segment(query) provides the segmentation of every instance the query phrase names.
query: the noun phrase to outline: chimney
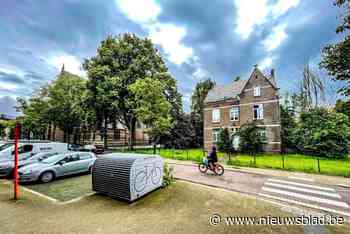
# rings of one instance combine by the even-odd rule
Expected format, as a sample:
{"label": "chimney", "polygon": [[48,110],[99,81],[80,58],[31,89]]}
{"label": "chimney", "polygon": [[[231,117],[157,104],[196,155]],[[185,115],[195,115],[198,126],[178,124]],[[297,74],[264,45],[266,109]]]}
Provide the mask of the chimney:
{"label": "chimney", "polygon": [[274,83],[275,81],[275,69],[271,69],[270,78]]}

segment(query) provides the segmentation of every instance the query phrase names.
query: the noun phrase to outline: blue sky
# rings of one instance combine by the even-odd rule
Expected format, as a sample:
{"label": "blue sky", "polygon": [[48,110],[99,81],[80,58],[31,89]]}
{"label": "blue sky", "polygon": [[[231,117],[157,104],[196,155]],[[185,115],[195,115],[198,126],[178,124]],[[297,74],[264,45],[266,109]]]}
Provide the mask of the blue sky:
{"label": "blue sky", "polygon": [[331,0],[217,0],[213,1],[193,0],[66,0],[55,1],[5,0],[1,2],[0,15],[0,112],[12,114],[13,99],[19,96],[27,97],[36,89],[42,85],[53,80],[64,62],[66,70],[85,77],[81,64],[84,59],[95,55],[97,46],[107,35],[132,32],[142,37],[150,37],[160,50],[172,74],[177,81],[179,89],[183,95],[184,107],[188,110],[191,92],[197,82],[207,77],[211,77],[219,84],[229,83],[238,75],[246,79],[255,64],[267,73],[272,67],[276,69],[277,80],[282,92],[295,89],[297,80],[300,79],[302,66],[309,60],[316,69],[319,61],[321,50],[325,45],[339,40],[339,36],[335,32],[335,28],[338,24],[339,9],[334,7]]}

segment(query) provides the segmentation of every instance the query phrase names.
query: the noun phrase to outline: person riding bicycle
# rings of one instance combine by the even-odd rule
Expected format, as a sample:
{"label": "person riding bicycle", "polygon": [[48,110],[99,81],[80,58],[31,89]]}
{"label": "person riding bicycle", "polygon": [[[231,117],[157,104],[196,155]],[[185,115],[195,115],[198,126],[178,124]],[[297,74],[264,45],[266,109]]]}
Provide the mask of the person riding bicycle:
{"label": "person riding bicycle", "polygon": [[216,165],[216,164],[218,161],[216,150],[216,147],[214,146],[213,145],[212,149],[207,158],[208,160],[208,164],[211,169],[213,169]]}

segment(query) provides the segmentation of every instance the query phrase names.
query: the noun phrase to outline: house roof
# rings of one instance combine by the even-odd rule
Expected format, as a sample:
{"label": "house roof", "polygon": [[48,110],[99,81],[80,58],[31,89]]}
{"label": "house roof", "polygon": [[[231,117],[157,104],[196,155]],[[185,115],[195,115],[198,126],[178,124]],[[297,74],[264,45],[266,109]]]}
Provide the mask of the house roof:
{"label": "house roof", "polygon": [[237,96],[240,92],[242,88],[245,84],[248,81],[246,80],[241,80],[233,82],[231,84],[225,85],[215,85],[209,92],[205,100],[205,102],[211,102],[218,101],[230,98],[233,98]]}
{"label": "house roof", "polygon": [[264,74],[257,68],[255,68],[252,73],[248,80],[243,80],[235,81],[230,84],[222,85],[217,85],[212,88],[208,93],[206,98],[204,102],[212,102],[219,101],[231,98],[234,98],[241,93],[244,89],[246,85],[251,78],[254,73],[257,72],[261,74],[275,89],[278,89],[275,80],[268,76]]}

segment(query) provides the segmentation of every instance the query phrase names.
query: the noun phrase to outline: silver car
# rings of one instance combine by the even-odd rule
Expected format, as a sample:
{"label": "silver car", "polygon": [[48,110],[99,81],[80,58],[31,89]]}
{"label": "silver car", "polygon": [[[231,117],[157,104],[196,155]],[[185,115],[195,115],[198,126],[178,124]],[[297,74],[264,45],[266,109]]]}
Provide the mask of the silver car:
{"label": "silver car", "polygon": [[86,172],[91,172],[91,169],[96,158],[94,154],[89,152],[75,152],[73,153],[69,153],[56,155],[48,158],[36,163],[21,167],[19,170],[19,178],[20,182],[39,181],[47,183],[58,177],[75,174]]}
{"label": "silver car", "polygon": [[[36,163],[40,161],[55,155],[57,155],[60,153],[54,152],[55,153],[49,152],[51,153],[45,152],[41,153],[39,153],[34,155],[30,155],[27,157],[23,156],[25,155],[20,155],[18,163],[18,168],[31,164]],[[3,177],[11,177],[13,173],[14,165],[14,160],[12,159],[7,158],[1,159],[0,157],[0,178]]]}

